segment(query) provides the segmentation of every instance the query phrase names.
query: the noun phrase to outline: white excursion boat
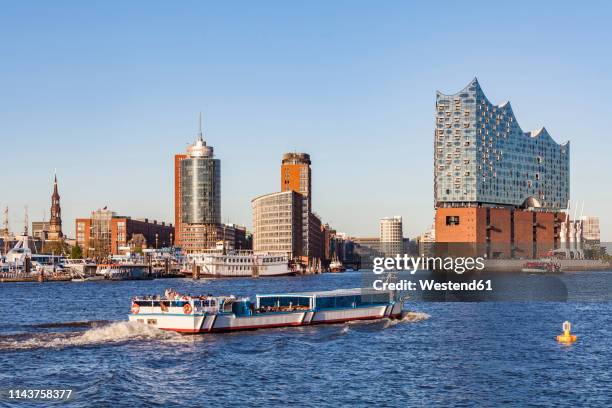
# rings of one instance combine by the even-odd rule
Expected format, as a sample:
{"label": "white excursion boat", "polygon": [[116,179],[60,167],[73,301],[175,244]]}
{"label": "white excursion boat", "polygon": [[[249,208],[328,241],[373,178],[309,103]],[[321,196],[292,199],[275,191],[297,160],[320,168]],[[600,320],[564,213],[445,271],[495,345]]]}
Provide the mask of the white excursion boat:
{"label": "white excursion boat", "polygon": [[63,267],[73,274],[79,276],[86,276],[95,274],[97,264],[89,260],[85,259],[79,259],[65,258],[62,263]]}
{"label": "white excursion boat", "polygon": [[31,259],[33,252],[29,244],[29,237],[26,233],[25,235],[21,236],[12,249],[10,249],[4,257],[4,263],[7,267],[11,267],[13,269],[24,269],[26,261],[26,259]]}
{"label": "white excursion boat", "polygon": [[111,264],[99,264],[96,274],[104,277],[109,280],[141,280],[152,279],[152,276],[148,272],[148,268],[146,264],[130,263],[115,263]]}
{"label": "white excursion boat", "polygon": [[200,333],[221,332],[292,326],[338,323],[360,320],[374,320],[387,318],[396,319],[402,317],[403,299],[398,297],[398,292],[357,289],[341,289],[330,291],[295,293],[256,295],[254,303],[248,297],[222,296],[187,296],[166,289],[164,296],[155,296],[137,297],[133,299],[128,321],[150,325],[159,329],[185,333]]}
{"label": "white excursion boat", "polygon": [[187,271],[192,271],[194,266],[199,267],[200,275],[204,277],[264,277],[290,275],[295,273],[289,266],[289,260],[287,255],[283,254],[256,254],[250,251],[231,251],[227,254],[219,253],[204,253],[190,254],[186,255],[186,261],[183,269]]}

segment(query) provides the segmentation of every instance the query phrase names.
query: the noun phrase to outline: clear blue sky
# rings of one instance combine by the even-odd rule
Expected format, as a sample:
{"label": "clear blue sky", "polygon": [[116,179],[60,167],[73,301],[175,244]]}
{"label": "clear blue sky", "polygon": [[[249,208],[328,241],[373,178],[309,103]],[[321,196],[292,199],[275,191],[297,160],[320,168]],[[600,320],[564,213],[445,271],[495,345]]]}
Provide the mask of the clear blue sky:
{"label": "clear blue sky", "polygon": [[131,2],[3,1],[0,16],[0,206],[10,206],[12,229],[22,229],[23,205],[29,205],[31,220],[48,219],[53,172],[58,172],[65,230],[74,237],[74,219],[105,205],[122,214],[173,221],[173,156],[196,138],[198,111],[204,111],[205,138],[222,161],[222,220],[251,226],[250,199],[280,189],[279,162],[284,151],[310,152],[313,162],[313,205],[318,215],[338,229],[354,235],[376,235],[380,216],[403,215],[406,236],[414,236],[430,226],[433,215],[432,165],[435,91],[456,92],[476,75],[492,103],[510,100],[524,131],[544,125],[558,142],[571,141],[571,201],[585,201],[585,214],[601,216],[603,239],[612,240],[611,138],[612,120],[612,7],[605,2],[410,2],[406,1],[206,2]]}

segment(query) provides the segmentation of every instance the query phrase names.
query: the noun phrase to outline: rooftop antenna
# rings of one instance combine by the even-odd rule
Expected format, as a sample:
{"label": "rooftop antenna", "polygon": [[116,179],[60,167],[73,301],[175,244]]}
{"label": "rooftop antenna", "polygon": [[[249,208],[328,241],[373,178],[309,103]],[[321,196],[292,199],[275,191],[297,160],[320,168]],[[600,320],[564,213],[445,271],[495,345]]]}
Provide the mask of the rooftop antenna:
{"label": "rooftop antenna", "polygon": [[202,114],[203,113],[199,112],[199,123],[198,130],[199,128],[198,134],[198,138],[199,140],[203,140],[202,123]]}

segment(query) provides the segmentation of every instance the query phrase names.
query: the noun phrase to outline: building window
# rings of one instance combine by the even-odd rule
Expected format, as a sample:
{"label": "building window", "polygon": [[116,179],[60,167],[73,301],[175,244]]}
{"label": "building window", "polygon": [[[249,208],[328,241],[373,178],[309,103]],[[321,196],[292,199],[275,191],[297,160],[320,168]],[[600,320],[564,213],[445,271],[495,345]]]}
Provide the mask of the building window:
{"label": "building window", "polygon": [[459,222],[460,217],[458,216],[446,216],[446,225],[449,226],[454,226],[459,225],[460,221]]}

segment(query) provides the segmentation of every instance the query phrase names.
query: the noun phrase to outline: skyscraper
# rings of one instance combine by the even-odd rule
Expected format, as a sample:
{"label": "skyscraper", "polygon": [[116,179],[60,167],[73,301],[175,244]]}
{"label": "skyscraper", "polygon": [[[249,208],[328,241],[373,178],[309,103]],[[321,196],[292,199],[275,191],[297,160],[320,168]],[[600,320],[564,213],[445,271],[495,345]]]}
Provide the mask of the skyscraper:
{"label": "skyscraper", "polygon": [[559,227],[566,215],[560,211],[566,208],[569,198],[569,143],[557,144],[544,128],[525,133],[518,124],[509,102],[497,106],[489,102],[475,78],[464,89],[453,95],[446,95],[438,92],[436,98],[436,118],[434,162],[434,194],[436,210],[435,231],[436,242],[481,244],[488,257],[510,256],[524,258],[542,256],[559,243]]}
{"label": "skyscraper", "polygon": [[52,202],[50,212],[51,216],[49,224],[49,230],[47,238],[51,241],[63,239],[61,214],[60,197],[58,190],[57,176],[55,174],[54,183],[54,188],[52,196],[51,201]]}
{"label": "skyscraper", "polygon": [[287,153],[282,156],[281,169],[281,191],[255,198],[251,202],[253,213],[253,245],[255,251],[272,252],[278,251],[287,253],[304,265],[319,268],[325,259],[326,250],[325,229],[319,217],[312,212],[312,206],[310,156],[305,153]]}
{"label": "skyscraper", "polygon": [[198,136],[194,144],[187,148],[186,154],[175,155],[175,207],[176,245],[181,247],[188,252],[196,252],[210,247],[211,236],[221,222],[221,182],[221,165],[220,160],[214,158],[213,146],[208,146],[203,138],[200,115]]}

